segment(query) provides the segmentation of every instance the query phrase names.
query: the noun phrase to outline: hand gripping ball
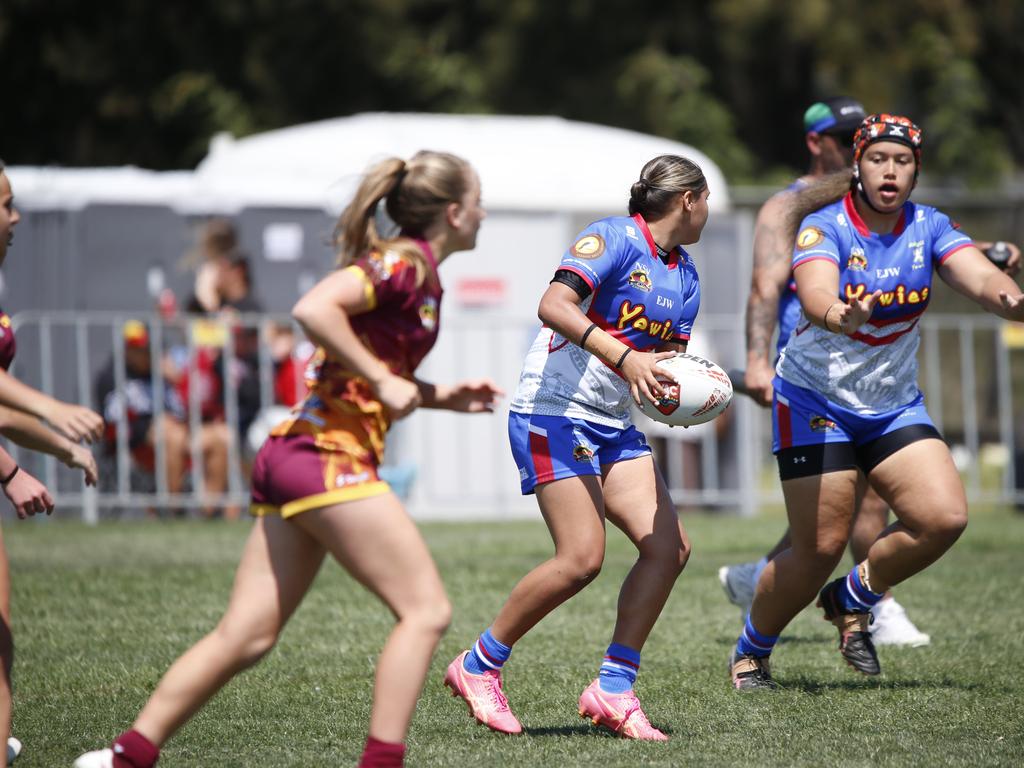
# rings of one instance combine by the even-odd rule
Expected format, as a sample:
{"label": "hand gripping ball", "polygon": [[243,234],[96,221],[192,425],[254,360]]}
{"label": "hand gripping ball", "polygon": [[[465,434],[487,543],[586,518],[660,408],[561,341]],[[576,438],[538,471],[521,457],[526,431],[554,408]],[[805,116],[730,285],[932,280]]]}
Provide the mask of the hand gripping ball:
{"label": "hand gripping ball", "polygon": [[692,426],[710,421],[725,411],[731,402],[734,389],[726,372],[714,362],[690,353],[679,353],[675,357],[661,360],[657,366],[664,370],[666,375],[658,378],[664,383],[665,394],[655,407],[645,404],[644,412],[654,420],[673,426]]}

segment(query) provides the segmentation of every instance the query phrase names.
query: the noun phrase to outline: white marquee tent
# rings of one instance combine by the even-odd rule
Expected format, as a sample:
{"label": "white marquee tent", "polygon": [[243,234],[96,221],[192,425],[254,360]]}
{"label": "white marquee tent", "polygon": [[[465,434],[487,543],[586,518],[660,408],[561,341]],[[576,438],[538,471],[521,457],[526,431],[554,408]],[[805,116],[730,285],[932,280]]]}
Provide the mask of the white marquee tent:
{"label": "white marquee tent", "polygon": [[207,156],[194,172],[151,172],[135,168],[83,169],[12,167],[20,203],[28,207],[71,207],[100,203],[165,204],[185,213],[230,212],[253,206],[316,208],[334,211],[342,205],[362,172],[374,161],[392,155],[407,157],[422,148],[450,151],[467,158],[480,172],[487,204],[495,210],[613,212],[621,209],[643,163],[659,154],[682,154],[700,164],[714,193],[709,201],[714,212],[728,209],[726,182],[717,166],[701,152],[685,144],[632,131],[550,117],[369,113],[290,127],[236,139],[224,133],[214,138]]}
{"label": "white marquee tent", "polygon": [[[457,255],[441,268],[446,288],[441,339],[421,370],[426,378],[441,381],[488,374],[506,389],[514,388],[524,350],[537,327],[536,306],[559,258],[576,233],[595,218],[625,213],[629,190],[645,162],[660,154],[681,154],[699,163],[709,181],[711,218],[700,244],[691,249],[701,274],[707,312],[738,317],[745,287],[735,276],[744,273],[749,225],[729,214],[729,193],[720,169],[702,153],[684,144],[620,129],[546,117],[370,113],[327,120],[239,138],[215,136],[207,156],[194,171],[154,172],[131,168],[72,169],[13,166],[8,170],[26,220],[18,230],[19,245],[3,274],[13,308],[145,311],[153,309],[154,272],[162,272],[180,295],[191,288],[190,276],[178,269],[182,253],[193,245],[196,224],[208,215],[231,215],[252,259],[258,293],[271,310],[288,310],[304,287],[328,269],[332,259],[329,239],[335,216],[349,198],[362,173],[375,161],[394,155],[406,157],[423,148],[450,151],[468,159],[480,173],[487,215],[474,253]],[[411,504],[417,515],[488,515],[532,512],[533,502],[519,498],[516,474],[507,454],[504,415],[469,418],[430,412],[402,423],[397,459],[420,469]]]}

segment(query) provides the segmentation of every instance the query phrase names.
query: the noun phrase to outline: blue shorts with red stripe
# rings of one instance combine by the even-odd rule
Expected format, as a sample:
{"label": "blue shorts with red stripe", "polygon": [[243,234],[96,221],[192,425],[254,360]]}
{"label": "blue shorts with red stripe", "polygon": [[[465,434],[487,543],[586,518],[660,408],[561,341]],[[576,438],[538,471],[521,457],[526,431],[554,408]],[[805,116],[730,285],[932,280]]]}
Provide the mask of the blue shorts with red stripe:
{"label": "blue shorts with red stripe", "polygon": [[547,416],[509,412],[509,435],[512,452],[519,470],[522,494],[532,494],[537,485],[574,476],[601,475],[601,466],[650,454],[651,450],[643,434],[632,425],[622,429],[564,416]]}
{"label": "blue shorts with red stripe", "polygon": [[924,405],[924,398],[920,391],[914,400],[896,409],[871,415],[863,415],[835,404],[815,391],[792,384],[776,376],[774,380],[773,415],[773,453],[777,454],[786,448],[844,442],[859,446],[909,426],[922,425],[936,429]]}

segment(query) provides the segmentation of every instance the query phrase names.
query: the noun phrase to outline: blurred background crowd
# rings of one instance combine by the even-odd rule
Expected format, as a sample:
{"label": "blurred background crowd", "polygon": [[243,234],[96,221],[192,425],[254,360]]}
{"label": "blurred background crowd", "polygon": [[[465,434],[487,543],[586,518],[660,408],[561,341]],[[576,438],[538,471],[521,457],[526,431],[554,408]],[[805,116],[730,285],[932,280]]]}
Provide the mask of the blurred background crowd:
{"label": "blurred background crowd", "polygon": [[[352,182],[373,159],[430,146],[466,155],[481,171],[485,203],[491,211],[474,258],[447,269],[446,331],[429,364],[514,383],[524,346],[535,330],[535,302],[568,238],[586,222],[621,210],[630,175],[659,150],[696,156],[712,181],[712,220],[695,252],[707,287],[699,345],[726,366],[742,363],[742,314],[748,284],[752,214],[766,198],[807,169],[802,114],[813,101],[845,93],[869,110],[909,114],[924,128],[927,146],[918,199],[952,212],[978,239],[1024,241],[1024,6],[1011,0],[920,0],[908,3],[732,0],[704,2],[485,0],[319,0],[153,4],[112,0],[99,9],[69,1],[9,0],[0,5],[0,66],[5,82],[0,144],[25,220],[0,281],[0,299],[20,330],[18,375],[37,386],[99,409],[108,423],[99,503],[164,513],[238,516],[245,503],[249,459],[276,415],[303,397],[302,370],[312,351],[286,315],[292,302],[333,264],[332,227]],[[1022,333],[979,317],[966,300],[939,290],[937,315],[925,329],[923,382],[968,473],[972,494],[1009,500],[1024,474],[1024,352]],[[407,493],[418,474],[414,513],[493,514],[521,512],[501,422],[455,426],[429,413],[396,428],[392,483]],[[754,510],[759,498],[774,498],[763,413],[744,404],[708,430],[656,436],[679,505]],[[97,504],[52,462],[43,472],[74,507]],[[465,443],[485,446],[454,468],[444,459]],[[613,196],[591,194],[607,178]]]}

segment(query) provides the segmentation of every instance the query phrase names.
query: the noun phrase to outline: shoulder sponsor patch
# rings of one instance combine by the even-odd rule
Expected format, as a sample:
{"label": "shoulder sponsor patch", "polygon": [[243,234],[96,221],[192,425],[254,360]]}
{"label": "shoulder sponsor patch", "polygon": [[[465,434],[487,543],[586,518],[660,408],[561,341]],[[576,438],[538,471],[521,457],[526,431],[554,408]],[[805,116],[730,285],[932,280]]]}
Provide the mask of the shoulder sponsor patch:
{"label": "shoulder sponsor patch", "polygon": [[581,237],[572,247],[572,254],[583,259],[593,259],[598,257],[605,251],[605,243],[602,237],[596,234],[591,234]]}
{"label": "shoulder sponsor patch", "polygon": [[380,282],[383,282],[391,278],[396,271],[406,264],[400,253],[391,250],[381,253],[376,251],[369,253],[369,264],[376,280]]}
{"label": "shoulder sponsor patch", "polygon": [[824,240],[824,234],[820,228],[812,226],[801,230],[797,237],[796,243],[798,248],[802,250],[808,249],[820,243]]}

